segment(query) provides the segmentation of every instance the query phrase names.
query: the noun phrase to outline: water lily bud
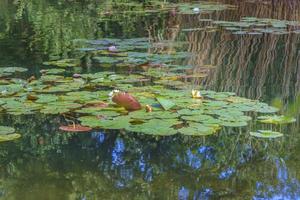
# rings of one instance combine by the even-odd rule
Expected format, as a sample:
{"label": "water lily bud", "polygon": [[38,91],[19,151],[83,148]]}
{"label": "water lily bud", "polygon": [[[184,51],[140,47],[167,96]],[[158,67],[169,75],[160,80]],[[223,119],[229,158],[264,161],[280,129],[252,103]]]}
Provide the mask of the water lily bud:
{"label": "water lily bud", "polygon": [[109,95],[107,96],[112,97],[116,94],[120,92],[121,91],[114,89],[116,90],[112,90],[109,94]]}
{"label": "water lily bud", "polygon": [[194,14],[195,13],[199,13],[200,12],[200,8],[196,7],[194,8],[193,9]]}
{"label": "water lily bud", "polygon": [[151,106],[150,105],[146,105],[146,112],[152,112],[153,110]]}
{"label": "water lily bud", "polygon": [[76,73],[74,75],[73,73],[73,78],[81,78],[81,75]]}
{"label": "water lily bud", "polygon": [[108,51],[112,52],[116,52],[117,50],[116,46],[112,45],[114,46],[109,46],[108,49]]}
{"label": "water lily bud", "polygon": [[122,92],[118,92],[112,96],[112,101],[118,105],[123,107],[128,111],[132,111],[139,110],[141,109],[141,105],[138,101],[138,100],[133,97],[133,96],[128,93]]}
{"label": "water lily bud", "polygon": [[36,78],[35,76],[31,76],[27,81],[29,83],[37,79]]}

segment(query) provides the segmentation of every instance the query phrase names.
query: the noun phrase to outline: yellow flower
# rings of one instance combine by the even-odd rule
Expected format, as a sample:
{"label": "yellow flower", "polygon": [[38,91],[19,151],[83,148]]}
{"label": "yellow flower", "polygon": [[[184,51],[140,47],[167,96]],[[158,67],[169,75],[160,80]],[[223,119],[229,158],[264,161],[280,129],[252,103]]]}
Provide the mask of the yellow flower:
{"label": "yellow flower", "polygon": [[199,90],[192,90],[192,97],[195,98],[199,99],[203,99],[203,97],[200,92]]}

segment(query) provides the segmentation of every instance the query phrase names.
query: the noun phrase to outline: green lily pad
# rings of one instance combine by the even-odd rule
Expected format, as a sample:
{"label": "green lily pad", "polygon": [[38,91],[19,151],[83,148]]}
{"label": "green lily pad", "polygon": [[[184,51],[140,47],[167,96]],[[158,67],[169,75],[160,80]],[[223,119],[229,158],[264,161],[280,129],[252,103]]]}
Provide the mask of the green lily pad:
{"label": "green lily pad", "polygon": [[211,135],[215,133],[216,129],[212,127],[206,126],[200,123],[191,123],[189,127],[184,127],[180,129],[178,129],[179,133],[184,134],[182,135],[198,136],[202,136]]}
{"label": "green lily pad", "polygon": [[147,112],[143,110],[139,110],[139,111],[130,112],[129,115],[132,119],[138,119],[142,120],[153,119],[171,119],[178,118],[179,116],[178,114],[174,112],[164,111],[159,111]]}
{"label": "green lily pad", "polygon": [[0,126],[0,135],[6,135],[11,134],[15,132],[15,129],[12,127],[4,126]]}
{"label": "green lily pad", "polygon": [[282,133],[273,131],[271,130],[259,130],[256,132],[250,132],[250,135],[255,137],[262,138],[275,138],[282,137],[283,135]]}
{"label": "green lily pad", "polygon": [[0,135],[0,142],[3,142],[15,140],[20,138],[22,136],[20,134],[14,133],[12,134],[4,135]]}
{"label": "green lily pad", "polygon": [[286,116],[280,115],[282,116],[274,115],[272,116],[262,116],[258,117],[258,121],[262,123],[273,124],[287,124],[296,122],[296,119],[292,117]]}
{"label": "green lily pad", "polygon": [[126,130],[130,131],[135,132],[152,135],[163,136],[167,136],[176,134],[177,132],[178,131],[171,127],[175,125],[182,123],[181,122],[175,119],[169,119],[163,120],[157,119],[154,119],[150,120],[145,122],[145,123],[134,125],[129,126]]}
{"label": "green lily pad", "polygon": [[172,101],[162,97],[156,97],[157,100],[160,104],[165,110],[168,110],[174,107],[176,104]]}
{"label": "green lily pad", "polygon": [[116,117],[112,119],[99,119],[98,117],[92,116],[83,116],[85,117],[80,117],[79,120],[80,120],[82,125],[87,126],[93,128],[100,128],[113,130],[115,129],[119,130],[120,129],[124,129],[128,128],[131,124],[130,123],[131,119],[130,118],[126,116],[122,116]]}
{"label": "green lily pad", "polygon": [[54,75],[61,74],[65,72],[65,69],[58,68],[55,68],[51,69],[43,70],[43,74],[44,73],[48,75]]}
{"label": "green lily pad", "polygon": [[61,60],[51,61],[47,62],[43,62],[43,65],[50,65],[60,67],[74,67],[79,66],[80,61],[76,59],[63,59]]}
{"label": "green lily pad", "polygon": [[248,125],[249,124],[245,121],[222,121],[221,124],[222,126],[229,127],[243,127]]}
{"label": "green lily pad", "polygon": [[268,105],[264,103],[258,103],[256,106],[255,111],[259,113],[264,113],[266,114],[271,113],[275,113],[279,111],[279,109]]}
{"label": "green lily pad", "polygon": [[20,67],[7,67],[5,68],[0,68],[0,73],[13,73],[20,72],[24,72],[28,71],[28,69]]}

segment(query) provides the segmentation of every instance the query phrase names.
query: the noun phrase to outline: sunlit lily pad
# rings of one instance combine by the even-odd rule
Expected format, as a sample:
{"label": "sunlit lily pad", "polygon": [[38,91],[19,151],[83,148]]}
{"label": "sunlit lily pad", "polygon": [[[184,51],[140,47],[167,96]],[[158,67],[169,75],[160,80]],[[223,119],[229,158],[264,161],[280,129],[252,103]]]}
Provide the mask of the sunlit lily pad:
{"label": "sunlit lily pad", "polygon": [[20,138],[21,136],[21,135],[17,133],[13,133],[13,134],[4,135],[0,135],[0,142],[12,141]]}
{"label": "sunlit lily pad", "polygon": [[61,59],[63,60],[51,61],[42,63],[45,65],[48,65],[60,67],[75,67],[79,65],[79,60],[75,59]]}
{"label": "sunlit lily pad", "polygon": [[142,133],[152,135],[157,135],[164,136],[173,135],[177,133],[177,132],[178,131],[171,127],[175,125],[182,123],[181,122],[175,119],[169,119],[163,120],[157,119],[153,119],[144,123],[136,125],[132,125],[127,128],[126,130],[134,132]]}
{"label": "sunlit lily pad", "polygon": [[282,137],[283,135],[282,133],[269,130],[259,130],[256,132],[250,132],[250,135],[255,137],[262,138],[275,138]]}
{"label": "sunlit lily pad", "polygon": [[162,97],[158,97],[156,98],[157,100],[160,104],[165,110],[168,110],[174,107],[176,104],[172,101],[168,99]]}
{"label": "sunlit lily pad", "polygon": [[15,132],[15,129],[12,127],[4,126],[0,126],[0,135],[6,135],[11,134]]}
{"label": "sunlit lily pad", "polygon": [[296,119],[292,117],[286,116],[280,115],[282,116],[274,115],[272,116],[262,116],[258,117],[259,121],[259,122],[263,123],[272,124],[287,124],[296,122]]}
{"label": "sunlit lily pad", "polygon": [[204,124],[198,123],[192,123],[188,126],[190,127],[184,127],[178,130],[179,132],[180,133],[184,135],[197,136],[204,136],[213,134],[216,131],[215,128],[203,125]]}
{"label": "sunlit lily pad", "polygon": [[12,127],[4,126],[0,126],[0,142],[4,142],[8,141],[15,140],[21,137],[21,135],[16,133],[15,134],[15,129]]}

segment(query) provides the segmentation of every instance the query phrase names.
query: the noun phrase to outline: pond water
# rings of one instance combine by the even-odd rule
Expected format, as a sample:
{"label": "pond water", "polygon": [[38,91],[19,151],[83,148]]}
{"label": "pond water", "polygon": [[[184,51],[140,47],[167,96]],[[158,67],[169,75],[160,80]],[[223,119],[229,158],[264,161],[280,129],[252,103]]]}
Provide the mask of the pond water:
{"label": "pond water", "polygon": [[[25,104],[22,110],[11,110],[19,104],[13,104],[9,112],[2,111],[0,118],[1,126],[12,126],[23,136],[17,140],[0,143],[0,199],[88,200],[93,199],[274,199],[300,199],[300,129],[299,125],[300,59],[300,4],[295,1],[262,2],[248,1],[243,2],[225,1],[215,3],[211,1],[191,4],[172,1],[129,1],[71,1],[30,0],[10,1],[1,0],[0,5],[0,68],[21,67],[29,70],[25,72],[13,72],[1,71],[1,85],[6,85],[5,81],[18,82],[8,78],[16,77],[26,79],[41,77],[41,69],[65,69],[63,75],[105,73],[115,71],[114,77],[120,75],[122,81],[140,67],[145,71],[143,75],[168,81],[152,81],[145,83],[140,79],[135,85],[144,86],[156,83],[189,91],[194,88],[224,92],[233,92],[242,97],[259,100],[280,108],[280,113],[295,118],[296,122],[290,124],[276,125],[261,124],[253,121],[244,127],[224,127],[215,134],[207,136],[192,136],[182,135],[162,136],[147,134],[132,133],[124,130],[111,130],[95,129],[88,133],[66,133],[59,130],[61,124],[71,123],[73,118],[54,109],[58,114],[51,114],[53,107],[39,112],[30,113]],[[103,56],[107,51],[102,49],[105,45],[109,47],[111,52],[122,49],[131,60],[123,65],[115,65],[112,56]],[[283,137],[272,139],[263,139],[250,136],[248,132],[267,128],[283,133]],[[164,66],[164,62],[170,63],[180,71],[181,81],[174,81],[168,72],[148,69]],[[95,89],[101,92],[103,86],[113,89],[133,87],[117,81],[113,88],[108,82]],[[151,60],[144,63],[145,52],[152,55]],[[65,88],[51,88],[63,94],[68,86],[64,84]],[[4,92],[1,87],[1,96],[6,95],[8,91]],[[160,127],[153,127],[153,132],[158,131]],[[131,53],[132,47],[140,50]],[[57,109],[67,109],[64,104]],[[60,64],[52,61],[62,60]]]}

